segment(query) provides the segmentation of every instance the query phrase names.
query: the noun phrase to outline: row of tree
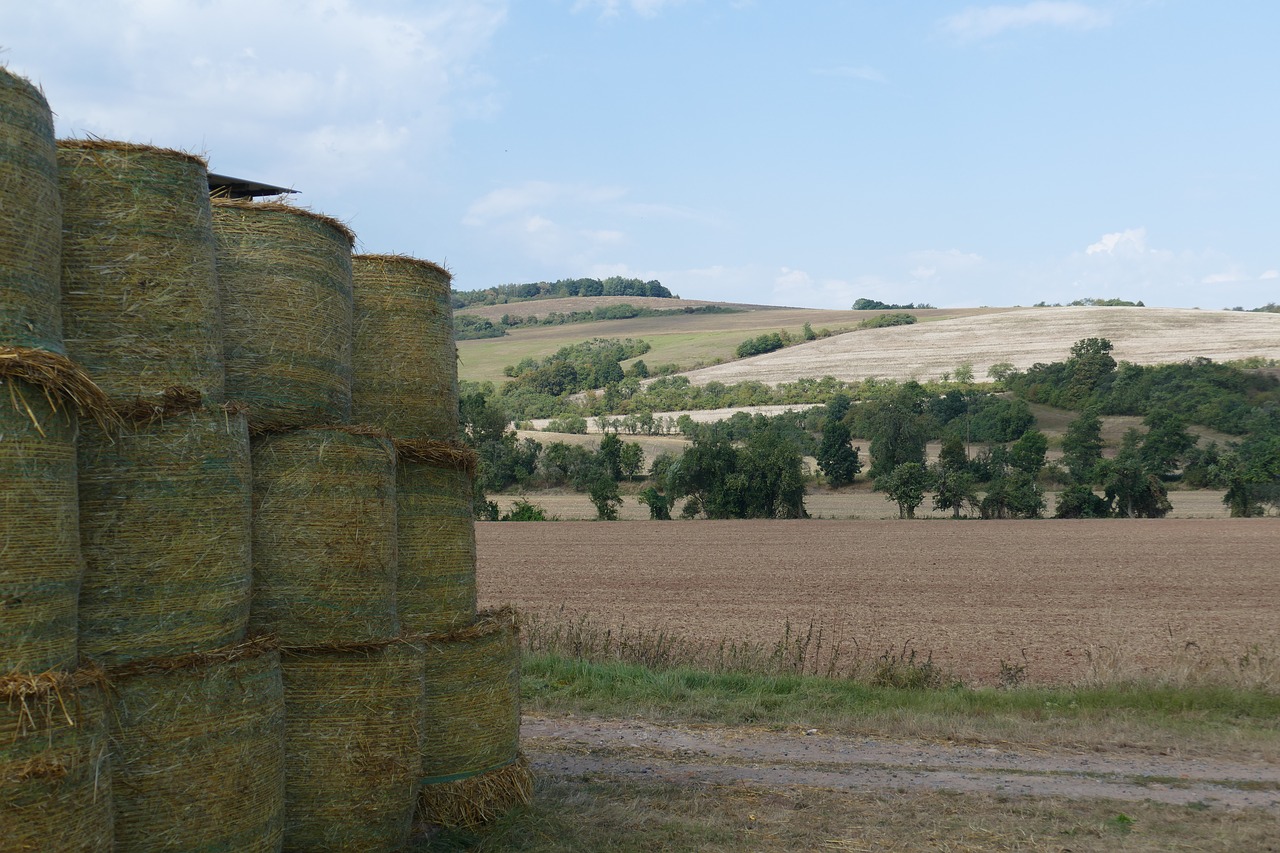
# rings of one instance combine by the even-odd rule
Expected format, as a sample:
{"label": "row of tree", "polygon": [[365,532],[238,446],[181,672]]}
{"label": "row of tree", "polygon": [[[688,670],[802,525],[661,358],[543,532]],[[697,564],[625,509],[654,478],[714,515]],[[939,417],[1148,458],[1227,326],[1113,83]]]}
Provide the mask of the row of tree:
{"label": "row of tree", "polygon": [[454,310],[477,304],[486,305],[504,304],[539,299],[572,297],[621,296],[675,298],[669,289],[656,280],[648,281],[614,276],[602,280],[592,278],[564,279],[553,282],[543,282],[500,285],[473,291],[452,291],[451,300]]}

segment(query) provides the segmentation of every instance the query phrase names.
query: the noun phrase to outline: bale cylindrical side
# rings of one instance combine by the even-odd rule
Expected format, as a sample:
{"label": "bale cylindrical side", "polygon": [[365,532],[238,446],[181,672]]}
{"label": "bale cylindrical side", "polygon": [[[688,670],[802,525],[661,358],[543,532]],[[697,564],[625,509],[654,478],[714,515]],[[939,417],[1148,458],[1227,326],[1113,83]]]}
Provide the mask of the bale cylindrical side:
{"label": "bale cylindrical side", "polygon": [[337,220],[282,203],[216,199],[213,206],[219,276],[222,292],[228,397],[249,404],[253,425],[273,429],[347,423],[351,418],[352,299],[351,232]]}
{"label": "bale cylindrical side", "polygon": [[53,120],[49,105],[40,90],[29,81],[0,67],[0,343],[38,348],[64,354],[60,300],[60,269],[62,215]]}
{"label": "bale cylindrical side", "polygon": [[74,672],[0,676],[0,828],[0,853],[28,853],[32,851],[66,851],[70,853],[109,853],[113,848],[113,802],[107,743],[108,696],[100,670],[81,670]]}
{"label": "bale cylindrical side", "polygon": [[229,646],[244,640],[248,624],[252,581],[251,538],[252,481],[248,427],[243,412],[214,407],[172,415],[150,423],[132,424],[112,435],[87,425],[79,442],[80,533],[86,568],[80,601],[80,653],[103,663],[116,664],[147,657],[168,657]]}
{"label": "bale cylindrical side", "polygon": [[77,416],[58,395],[47,388],[0,371],[0,675],[11,672],[34,672],[74,668],[77,660],[77,607],[84,566],[80,551],[76,463]]}
{"label": "bale cylindrical side", "polygon": [[369,853],[400,851],[408,841],[415,809],[421,749],[424,678],[420,648],[399,642],[357,649],[288,650],[282,655],[286,716],[286,824],[284,850],[311,853],[322,851]]}
{"label": "bale cylindrical side", "polygon": [[112,780],[116,806],[116,849],[158,851],[236,851],[269,853],[280,850],[284,821],[284,707],[279,653],[260,641],[209,653],[132,663],[107,670],[116,694],[111,733]]}
{"label": "bale cylindrical side", "polygon": [[473,624],[476,614],[476,550],[473,493],[474,452],[462,445],[434,442],[397,442],[398,461],[397,474],[398,579],[397,600],[401,625],[405,633],[442,633]]}
{"label": "bale cylindrical side", "polygon": [[154,396],[174,386],[193,390],[213,404],[225,401],[220,309],[206,165],[200,157],[176,151],[100,140],[61,140],[57,146],[63,204],[62,305],[66,351],[115,400]]}
{"label": "bale cylindrical side", "polygon": [[351,429],[306,430],[263,437],[253,444],[253,591],[250,628],[275,634],[283,646],[307,647],[391,639],[399,633],[396,605],[396,525],[394,448],[388,438]]}
{"label": "bale cylindrical side", "polygon": [[474,626],[450,634],[424,637],[426,682],[421,791],[417,818],[420,824],[447,826],[477,826],[530,802],[533,781],[519,750],[519,688],[520,668],[518,624],[513,611],[505,609],[481,614]]}
{"label": "bale cylindrical side", "polygon": [[353,417],[357,422],[379,424],[396,438],[454,440],[459,432],[457,362],[450,297],[451,274],[432,262],[396,255],[359,255],[353,259],[355,322],[353,362]]}

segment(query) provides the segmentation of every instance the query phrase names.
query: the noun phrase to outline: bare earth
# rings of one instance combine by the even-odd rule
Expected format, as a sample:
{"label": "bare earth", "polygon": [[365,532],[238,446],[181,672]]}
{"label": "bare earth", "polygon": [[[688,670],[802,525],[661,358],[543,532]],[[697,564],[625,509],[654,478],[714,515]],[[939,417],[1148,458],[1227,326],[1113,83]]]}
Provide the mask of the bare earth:
{"label": "bare earth", "polygon": [[1035,364],[1065,360],[1074,342],[1089,337],[1105,337],[1113,343],[1115,359],[1140,364],[1170,363],[1198,357],[1224,362],[1253,356],[1280,359],[1280,314],[1182,309],[1081,307],[1025,309],[946,319],[912,325],[853,332],[686,373],[692,383],[756,381],[773,384],[829,375],[849,382],[871,377],[896,380],[937,379],[967,361],[980,381],[993,363],[1008,362],[1021,371]]}
{"label": "bare earth", "polygon": [[807,521],[478,523],[478,593],[486,607],[509,602],[530,613],[592,616],[630,627],[660,627],[692,637],[773,642],[781,637],[784,623],[804,627],[815,621],[827,632],[874,654],[909,643],[969,683],[994,683],[1001,661],[1024,661],[1032,683],[1063,683],[1090,677],[1092,667],[1165,670],[1190,647],[1202,657],[1232,660],[1252,647],[1274,655],[1280,640],[1280,572],[1275,571],[1280,525],[1271,518],[1066,521]]}

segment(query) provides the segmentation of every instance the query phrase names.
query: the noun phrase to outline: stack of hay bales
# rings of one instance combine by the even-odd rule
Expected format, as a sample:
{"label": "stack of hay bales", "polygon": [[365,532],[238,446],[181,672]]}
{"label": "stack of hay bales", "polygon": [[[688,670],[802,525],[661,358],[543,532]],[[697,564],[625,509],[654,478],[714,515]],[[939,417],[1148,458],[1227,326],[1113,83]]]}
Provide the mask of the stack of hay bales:
{"label": "stack of hay bales", "polygon": [[424,684],[420,649],[402,640],[397,611],[396,467],[394,445],[379,428],[351,424],[352,292],[352,233],[338,221],[283,203],[215,199],[212,205],[224,309],[228,394],[248,404],[253,428],[253,532],[254,580],[251,627],[275,636],[281,646],[286,727],[284,745],[286,766],[284,851],[397,851],[409,841],[416,798]]}
{"label": "stack of hay bales", "polygon": [[84,429],[78,452],[81,546],[86,565],[79,615],[81,652],[106,664],[116,701],[110,721],[116,848],[171,850],[210,848],[269,851],[278,848],[283,822],[283,710],[279,656],[247,637],[253,566],[250,557],[251,487],[248,427],[243,408],[225,403],[221,318],[206,164],[201,158],[179,151],[100,140],[66,140],[57,145],[63,204],[62,307],[68,352],[107,394],[124,425],[118,430]]}
{"label": "stack of hay bales", "polygon": [[0,67],[0,828],[0,850],[106,850],[112,844],[112,802],[106,743],[106,693],[100,670],[78,667],[78,599],[84,568],[80,552],[75,443],[81,415],[90,414],[107,421],[106,398],[65,355],[60,302],[61,206],[52,113],[38,87]]}
{"label": "stack of hay bales", "polygon": [[361,255],[354,258],[355,308],[353,367],[353,417],[385,428],[394,437],[399,459],[397,482],[399,561],[398,602],[401,626],[424,645],[425,684],[419,825],[475,826],[530,800],[532,786],[528,766],[519,753],[519,655],[516,620],[510,611],[476,614],[473,484],[475,453],[459,442],[456,348],[453,336],[449,273],[434,263],[397,255]]}

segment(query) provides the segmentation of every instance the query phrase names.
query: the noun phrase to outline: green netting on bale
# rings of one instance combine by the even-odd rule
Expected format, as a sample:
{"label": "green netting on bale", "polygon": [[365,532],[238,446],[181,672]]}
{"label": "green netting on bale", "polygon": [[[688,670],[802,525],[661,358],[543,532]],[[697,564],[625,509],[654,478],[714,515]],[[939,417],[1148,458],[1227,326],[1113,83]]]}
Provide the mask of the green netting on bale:
{"label": "green netting on bale", "polygon": [[476,551],[472,480],[475,463],[475,452],[462,445],[440,442],[398,441],[397,496],[398,554],[399,563],[397,601],[402,629],[409,633],[441,633],[472,624],[476,614]]}
{"label": "green netting on bale", "polygon": [[60,140],[57,147],[63,205],[62,304],[66,351],[114,400],[151,397],[173,387],[194,389],[212,404],[224,402],[224,378],[220,312],[206,166],[200,157],[172,150],[100,140]]}
{"label": "green netting on bale", "polygon": [[285,852],[348,851],[355,853],[400,851],[408,841],[414,814],[420,760],[424,683],[420,647],[395,643],[350,650],[287,650],[282,657],[286,716],[286,811]]}
{"label": "green netting on bale", "polygon": [[396,547],[395,455],[390,439],[356,429],[329,428],[266,436],[254,441],[253,551],[254,575],[250,628],[275,634],[283,646],[304,647],[390,639],[399,633],[396,605]]}
{"label": "green netting on bale", "polygon": [[0,67],[0,343],[38,348],[63,354],[59,275],[62,217],[53,121],[49,105],[40,90],[27,80]]}
{"label": "green netting on bale", "polygon": [[244,640],[248,624],[252,581],[251,536],[252,478],[248,429],[244,412],[213,407],[130,425],[111,434],[86,426],[79,442],[80,534],[86,569],[80,594],[80,654],[110,665],[147,657],[166,657],[221,648]]}
{"label": "green netting on bale", "polygon": [[262,639],[217,651],[132,663],[107,669],[116,696],[111,728],[111,761],[118,850],[173,851],[177,853],[272,853],[281,849],[284,821],[284,754],[285,718],[279,653]]}
{"label": "green netting on bale", "polygon": [[528,802],[531,790],[527,767],[519,758],[519,691],[520,663],[517,619],[513,610],[501,609],[480,614],[474,626],[450,633],[418,638],[425,647],[424,660],[427,688],[424,698],[426,712],[422,756],[422,790],[419,801],[418,822],[445,826],[470,826],[482,823]]}
{"label": "green netting on bale", "polygon": [[359,255],[353,259],[355,317],[353,363],[353,417],[357,422],[381,425],[397,438],[452,440],[458,438],[458,405],[457,354],[453,331],[450,293],[451,273],[431,262],[395,255]]}
{"label": "green netting on bale", "polygon": [[33,851],[58,851],[62,853],[104,853],[113,849],[113,807],[107,743],[108,696],[101,670],[83,669],[74,672],[0,676],[0,828],[0,853],[29,853]]}
{"label": "green netting on bale", "polygon": [[222,291],[228,396],[250,406],[253,425],[268,429],[298,428],[351,421],[352,296],[351,233],[340,221],[283,203],[215,199],[213,207],[220,284]]}

